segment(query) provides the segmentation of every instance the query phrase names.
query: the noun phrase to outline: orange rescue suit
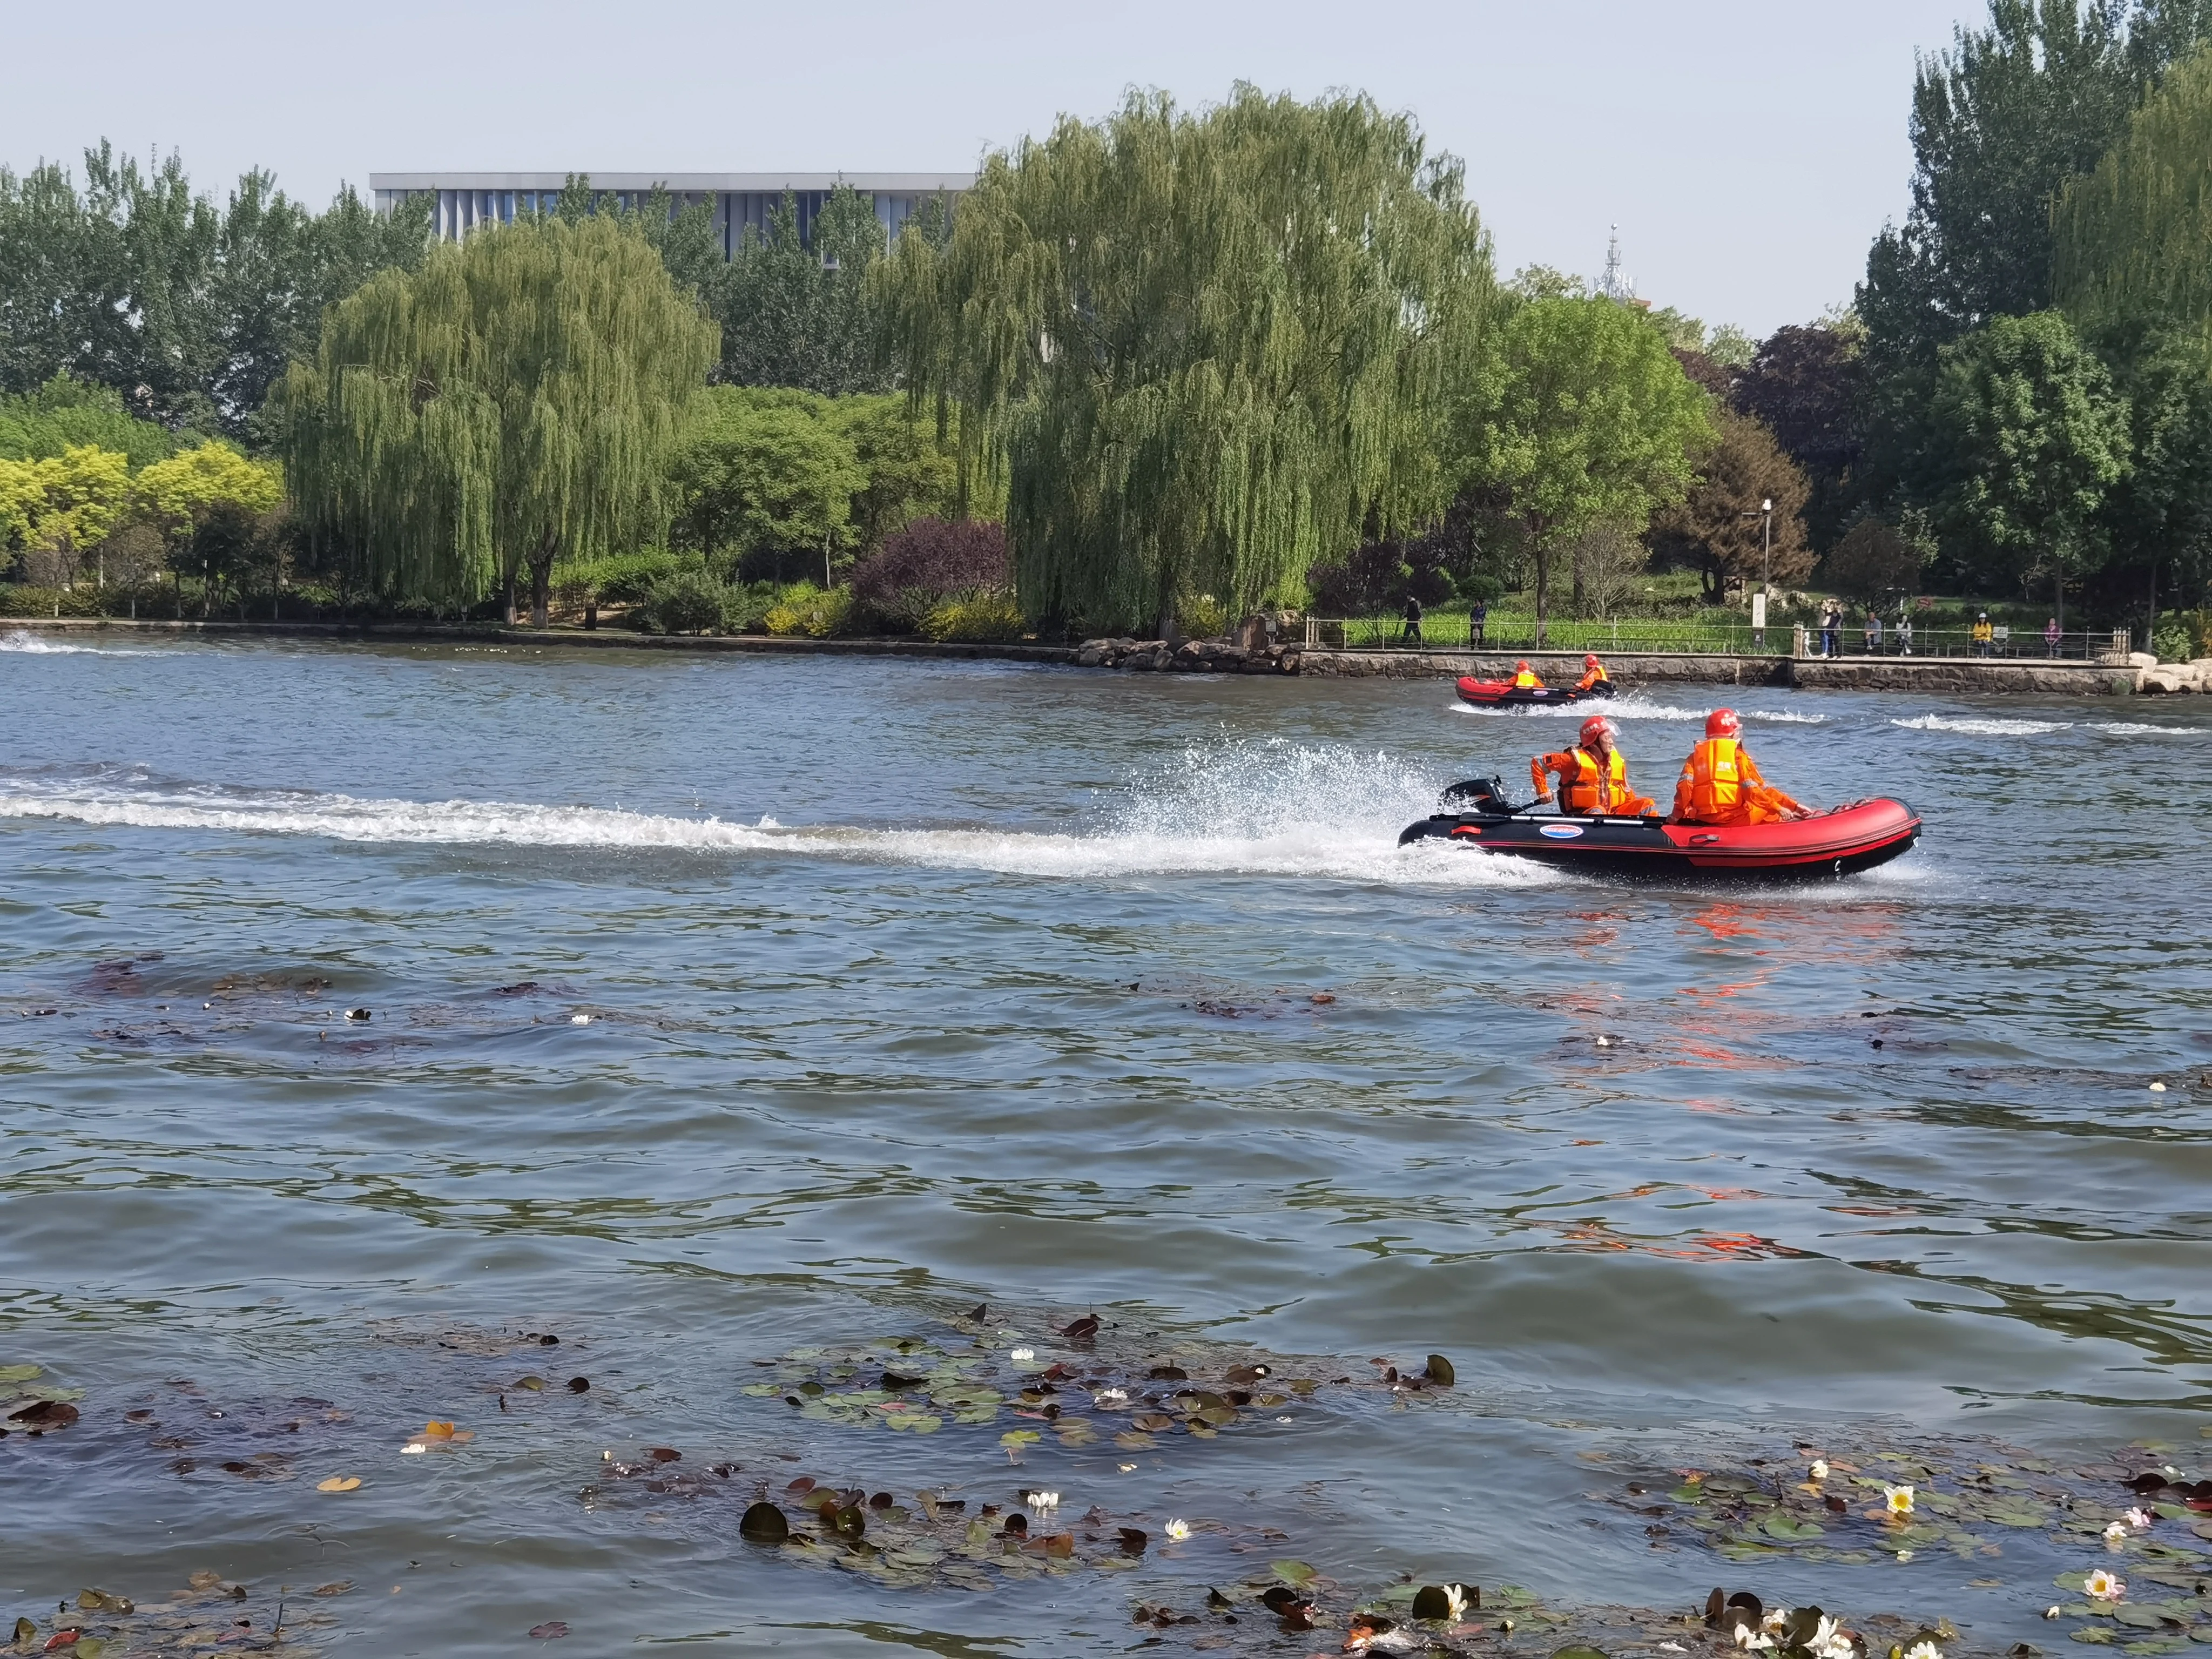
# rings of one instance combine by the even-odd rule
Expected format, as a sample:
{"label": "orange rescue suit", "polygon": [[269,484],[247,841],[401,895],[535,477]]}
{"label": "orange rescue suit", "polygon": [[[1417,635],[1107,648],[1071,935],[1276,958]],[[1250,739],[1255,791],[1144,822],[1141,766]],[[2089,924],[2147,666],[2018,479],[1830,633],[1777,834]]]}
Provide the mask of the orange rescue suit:
{"label": "orange rescue suit", "polygon": [[1523,668],[1516,673],[1512,684],[1514,689],[1531,689],[1542,687],[1544,681],[1532,670]]}
{"label": "orange rescue suit", "polygon": [[1590,668],[1586,671],[1575,688],[1577,692],[1587,692],[1595,686],[1602,684],[1609,684],[1609,676],[1601,665]]}
{"label": "orange rescue suit", "polygon": [[1656,812],[1656,802],[1634,793],[1627,781],[1625,756],[1616,748],[1601,757],[1579,745],[1570,750],[1536,757],[1531,763],[1532,784],[1540,798],[1552,794],[1546,773],[1556,773],[1560,779],[1560,810],[1571,813],[1630,816]]}
{"label": "orange rescue suit", "polygon": [[1787,812],[1804,813],[1808,809],[1766,783],[1738,739],[1727,738],[1708,738],[1698,742],[1686,762],[1678,781],[1673,817],[1677,822],[1716,825],[1737,825],[1780,822]]}

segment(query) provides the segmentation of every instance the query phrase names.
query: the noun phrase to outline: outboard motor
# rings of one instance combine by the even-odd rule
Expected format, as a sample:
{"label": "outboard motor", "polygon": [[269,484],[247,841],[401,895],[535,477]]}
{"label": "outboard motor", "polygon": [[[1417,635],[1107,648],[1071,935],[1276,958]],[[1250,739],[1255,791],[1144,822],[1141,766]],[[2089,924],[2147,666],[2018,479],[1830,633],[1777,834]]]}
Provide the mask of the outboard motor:
{"label": "outboard motor", "polygon": [[1502,779],[1494,775],[1491,778],[1465,781],[1449,787],[1443,793],[1442,803],[1446,807],[1480,813],[1512,814],[1516,809],[1504,797]]}

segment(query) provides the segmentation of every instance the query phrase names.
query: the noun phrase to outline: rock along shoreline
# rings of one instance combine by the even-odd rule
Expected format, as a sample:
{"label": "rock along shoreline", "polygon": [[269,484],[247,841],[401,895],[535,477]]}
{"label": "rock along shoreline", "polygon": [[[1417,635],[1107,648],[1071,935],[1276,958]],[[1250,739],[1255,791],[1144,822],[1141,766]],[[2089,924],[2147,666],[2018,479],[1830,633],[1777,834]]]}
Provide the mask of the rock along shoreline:
{"label": "rock along shoreline", "polygon": [[[1277,678],[1421,679],[1503,677],[1524,658],[1555,684],[1579,677],[1582,651],[1333,650],[1289,645],[1248,648],[1224,641],[1096,639],[1075,646],[1018,642],[937,642],[902,638],[812,639],[763,635],[656,635],[609,629],[537,629],[489,623],[345,623],[96,618],[0,617],[0,630],[55,637],[280,637],[355,642],[471,642],[537,647],[999,660],[1128,672],[1259,675]],[[1622,682],[1692,684],[1802,689],[2063,696],[2212,693],[2212,660],[2157,666],[2140,653],[2126,663],[2054,662],[2039,659],[1887,657],[1809,659],[1691,653],[1607,653],[1607,665]]]}

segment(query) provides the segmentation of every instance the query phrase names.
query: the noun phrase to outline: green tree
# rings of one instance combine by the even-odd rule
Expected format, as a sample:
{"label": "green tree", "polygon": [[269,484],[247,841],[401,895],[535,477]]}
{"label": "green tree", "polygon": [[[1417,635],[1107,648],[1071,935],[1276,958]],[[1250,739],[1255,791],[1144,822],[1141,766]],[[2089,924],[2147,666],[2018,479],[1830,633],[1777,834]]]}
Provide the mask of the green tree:
{"label": "green tree", "polygon": [[82,191],[68,170],[49,163],[21,177],[0,167],[0,392],[27,392],[64,373],[115,391],[133,412],[173,425],[249,435],[268,388],[290,356],[311,354],[323,311],[380,268],[418,263],[428,238],[427,202],[380,216],[347,189],[319,216],[284,198],[264,173],[246,174],[223,209],[193,191],[178,156],[143,167],[104,144],[85,154]]}
{"label": "green tree", "polygon": [[1413,123],[1350,95],[1304,105],[1239,85],[1224,105],[1188,114],[1162,94],[1134,94],[1104,123],[1060,122],[1048,137],[988,157],[941,246],[911,228],[899,239],[876,286],[908,386],[957,436],[965,479],[1005,471],[1021,604],[1034,617],[1172,629],[1178,602],[1211,592],[1240,611],[1294,592],[1312,563],[1432,514],[1450,493],[1436,455],[1455,381],[1476,365],[1493,285],[1488,245],[1450,157],[1430,157]]}
{"label": "green tree", "polygon": [[1506,496],[1536,558],[1536,626],[1540,642],[1548,619],[1552,554],[1557,544],[1602,521],[1641,531],[1655,509],[1682,500],[1695,477],[1695,459],[1716,436],[1707,396],[1684,374],[1661,334],[1639,314],[1607,299],[1535,300],[1516,307],[1500,331],[1499,346],[1486,370],[1470,447],[1470,471]]}
{"label": "green tree", "polygon": [[552,568],[643,540],[662,522],[665,466],[686,410],[717,353],[716,331],[636,231],[602,216],[572,224],[555,216],[485,230],[433,251],[416,271],[386,270],[329,313],[313,363],[295,362],[280,384],[278,410],[291,488],[312,532],[360,553],[379,591],[466,602],[499,589],[513,620],[518,579],[528,574],[533,623],[545,624]]}
{"label": "green tree", "polygon": [[58,457],[69,447],[88,445],[124,453],[134,471],[167,457],[179,447],[179,435],[158,422],[136,418],[126,411],[121,397],[111,388],[76,379],[64,371],[25,393],[0,396],[0,459],[27,460]]}
{"label": "green tree", "polygon": [[892,376],[878,356],[878,315],[870,297],[869,275],[884,257],[886,237],[871,200],[846,185],[832,191],[802,237],[795,200],[787,193],[772,210],[765,234],[748,228],[732,256],[714,303],[724,329],[720,377],[738,385],[794,386],[830,395],[890,390]]}
{"label": "green tree", "polygon": [[1832,548],[1843,532],[1859,485],[1865,380],[1862,346],[1863,330],[1849,313],[1808,325],[1784,325],[1760,343],[1750,362],[1735,377],[1730,391],[1733,406],[1762,422],[1808,480],[1812,491],[1804,514],[1810,541],[1815,548]]}
{"label": "green tree", "polygon": [[1809,576],[1814,563],[1802,516],[1810,492],[1804,473],[1780,449],[1771,432],[1753,417],[1723,410],[1717,416],[1718,440],[1698,463],[1698,477],[1681,501],[1662,510],[1650,525],[1653,550],[1669,562],[1692,564],[1700,573],[1707,603],[1719,603],[1730,586],[1741,585],[1747,591],[1766,580],[1792,586]]}
{"label": "green tree", "polygon": [[1992,552],[2016,574],[2051,580],[2063,622],[2065,580],[2093,566],[2102,553],[2096,520],[2107,494],[2127,471],[2128,410],[2112,394],[2110,374],[2081,343],[2062,313],[2048,311],[2021,318],[2002,317],[1943,350],[1931,415],[1951,468],[1942,501],[1947,526]]}
{"label": "green tree", "polygon": [[820,569],[827,580],[829,559],[854,544],[852,504],[869,483],[850,440],[824,416],[823,400],[803,392],[713,387],[672,453],[669,471],[675,495],[672,536],[677,545],[696,550],[714,561],[730,554],[740,569],[782,580]]}
{"label": "green tree", "polygon": [[[866,551],[880,547],[886,538],[920,518],[952,518],[959,505],[959,474],[954,456],[938,439],[933,422],[917,416],[908,399],[901,396],[859,394],[830,401],[825,416],[850,443],[866,482],[852,499],[851,515],[857,545]],[[985,499],[970,504],[985,517],[998,517],[1004,503]]]}

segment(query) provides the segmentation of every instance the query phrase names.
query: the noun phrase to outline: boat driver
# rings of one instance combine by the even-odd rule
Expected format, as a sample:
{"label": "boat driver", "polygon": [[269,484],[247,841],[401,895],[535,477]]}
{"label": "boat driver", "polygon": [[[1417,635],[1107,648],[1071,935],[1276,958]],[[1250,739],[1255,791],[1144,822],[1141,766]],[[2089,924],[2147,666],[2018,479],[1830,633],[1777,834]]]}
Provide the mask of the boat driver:
{"label": "boat driver", "polygon": [[1705,738],[1694,748],[1680,774],[1671,823],[1712,826],[1738,826],[1790,821],[1812,816],[1812,811],[1765,782],[1741,740],[1741,721],[1734,709],[1717,708],[1707,718]]}
{"label": "boat driver", "polygon": [[1531,667],[1527,659],[1516,660],[1512,684],[1513,690],[1541,689],[1545,683]]}
{"label": "boat driver", "polygon": [[1604,687],[1608,693],[1611,689],[1609,676],[1599,658],[1594,653],[1588,653],[1584,659],[1585,671],[1574,690],[1579,694],[1588,694],[1599,687]]}
{"label": "boat driver", "polygon": [[1617,745],[1618,730],[1611,720],[1595,715],[1583,723],[1577,748],[1538,757],[1531,762],[1531,778],[1540,802],[1553,798],[1547,774],[1559,775],[1560,811],[1582,815],[1638,816],[1657,812],[1656,802],[1635,793],[1627,781],[1626,757]]}

